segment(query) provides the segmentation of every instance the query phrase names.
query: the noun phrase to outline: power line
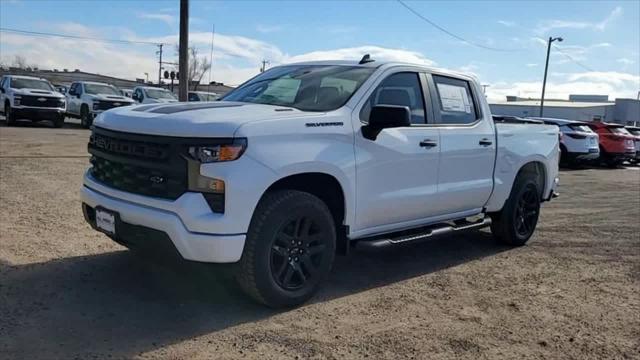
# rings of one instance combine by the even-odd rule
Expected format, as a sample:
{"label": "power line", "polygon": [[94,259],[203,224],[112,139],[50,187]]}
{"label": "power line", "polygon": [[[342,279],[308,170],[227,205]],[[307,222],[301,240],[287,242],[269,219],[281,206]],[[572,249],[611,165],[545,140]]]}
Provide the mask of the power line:
{"label": "power line", "polygon": [[118,39],[111,39],[80,36],[62,34],[52,33],[39,32],[16,29],[12,29],[8,28],[0,27],[0,32],[4,32],[13,33],[30,36],[51,37],[56,37],[72,39],[80,40],[93,41],[107,42],[129,44],[140,44],[157,46],[164,45],[163,43],[159,43],[143,41],[124,40]]}
{"label": "power line", "polygon": [[402,0],[395,0],[400,4],[412,13],[421,19],[442,32],[450,36],[467,44],[488,50],[494,51],[505,52],[512,52],[521,51],[524,49],[508,49],[498,48],[487,46],[477,43],[468,40],[464,38],[449,31],[421,14],[409,6]]}
{"label": "power line", "polygon": [[568,54],[563,51],[562,49],[555,45],[552,46],[557,50],[563,55],[573,62],[577,65],[591,72],[597,72],[597,71],[585,65],[578,61]]}

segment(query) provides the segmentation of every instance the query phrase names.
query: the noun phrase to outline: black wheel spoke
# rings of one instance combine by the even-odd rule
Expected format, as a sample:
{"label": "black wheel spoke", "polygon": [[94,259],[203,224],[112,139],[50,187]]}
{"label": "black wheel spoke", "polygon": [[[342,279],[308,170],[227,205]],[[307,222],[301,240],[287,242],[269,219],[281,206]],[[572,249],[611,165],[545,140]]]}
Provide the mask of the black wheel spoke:
{"label": "black wheel spoke", "polygon": [[294,270],[293,266],[286,266],[286,272],[282,281],[282,283],[284,286],[288,286],[289,285],[294,274]]}
{"label": "black wheel spoke", "polygon": [[276,277],[277,279],[281,279],[285,270],[288,266],[288,262],[286,258],[285,258],[280,265],[280,266],[276,272]]}
{"label": "black wheel spoke", "polygon": [[272,251],[278,255],[286,258],[288,255],[288,251],[284,248],[280,246],[276,245],[273,245],[272,247]]}
{"label": "black wheel spoke", "polygon": [[303,284],[307,279],[299,263],[296,263],[293,268],[298,275],[300,279],[302,282]]}
{"label": "black wheel spoke", "polygon": [[311,276],[312,276],[317,272],[317,268],[316,266],[309,255],[305,255],[302,259],[302,263],[309,274]]}
{"label": "black wheel spoke", "polygon": [[310,247],[309,246],[308,252],[309,256],[313,256],[322,253],[325,249],[325,245],[323,244],[317,244],[317,245]]}

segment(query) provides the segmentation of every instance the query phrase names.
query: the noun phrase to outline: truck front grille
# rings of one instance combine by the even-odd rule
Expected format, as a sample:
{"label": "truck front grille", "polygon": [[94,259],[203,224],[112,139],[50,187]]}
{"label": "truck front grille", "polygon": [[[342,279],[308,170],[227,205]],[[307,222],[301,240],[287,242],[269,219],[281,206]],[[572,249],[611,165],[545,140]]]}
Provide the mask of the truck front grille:
{"label": "truck front grille", "polygon": [[176,138],[134,134],[111,131],[95,127],[90,138],[88,150],[91,155],[91,166],[90,173],[95,180],[107,186],[120,190],[140,195],[171,199],[176,199],[186,192],[188,187],[186,160],[180,155],[184,152],[182,143]]}
{"label": "truck front grille", "polygon": [[108,110],[113,108],[118,107],[129,105],[130,105],[130,103],[125,101],[106,101],[100,100],[97,104],[95,110]]}
{"label": "truck front grille", "polygon": [[41,107],[54,108],[60,108],[64,107],[64,100],[62,99],[52,97],[40,96],[34,96],[22,95],[20,103],[23,106]]}

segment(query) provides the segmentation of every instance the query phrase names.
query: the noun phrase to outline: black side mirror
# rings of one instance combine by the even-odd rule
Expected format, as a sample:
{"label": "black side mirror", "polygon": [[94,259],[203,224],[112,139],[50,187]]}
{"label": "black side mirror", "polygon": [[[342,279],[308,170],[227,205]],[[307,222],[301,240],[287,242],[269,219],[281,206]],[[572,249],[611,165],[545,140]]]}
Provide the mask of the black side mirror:
{"label": "black side mirror", "polygon": [[138,96],[137,93],[133,93],[131,97],[132,99],[137,101],[138,100]]}
{"label": "black side mirror", "polygon": [[5,89],[4,88],[0,88],[0,92],[3,93],[5,93]]}
{"label": "black side mirror", "polygon": [[362,127],[362,131],[365,138],[372,140],[375,140],[380,131],[387,128],[406,127],[411,126],[411,113],[409,108],[405,106],[383,105],[377,105],[372,108],[370,114],[368,124]]}

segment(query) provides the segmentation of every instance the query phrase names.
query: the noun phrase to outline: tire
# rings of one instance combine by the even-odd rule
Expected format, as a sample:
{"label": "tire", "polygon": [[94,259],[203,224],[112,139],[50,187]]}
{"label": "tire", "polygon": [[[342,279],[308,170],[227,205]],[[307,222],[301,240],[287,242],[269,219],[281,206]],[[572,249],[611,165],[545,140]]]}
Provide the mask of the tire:
{"label": "tire", "polygon": [[492,220],[491,231],[495,238],[501,243],[513,246],[521,246],[525,244],[533,234],[539,217],[540,207],[540,190],[533,174],[523,173],[518,176],[512,189],[511,193],[502,210],[492,215]]}
{"label": "tire", "polygon": [[333,216],[325,203],[314,195],[304,192],[292,190],[280,190],[266,194],[256,208],[248,231],[243,254],[236,268],[235,277],[241,289],[256,301],[273,308],[292,307],[303,303],[314,295],[330,273],[335,256],[336,234]]}
{"label": "tire", "polygon": [[14,126],[16,121],[15,116],[11,110],[11,107],[9,103],[6,103],[4,109],[4,113],[6,121],[7,126]]}
{"label": "tire", "polygon": [[57,118],[52,121],[55,128],[60,128],[63,126],[65,118],[66,117],[62,114]]}
{"label": "tire", "polygon": [[90,114],[87,106],[86,105],[82,105],[80,113],[81,126],[84,128],[88,128],[87,129],[91,127],[93,121]]}
{"label": "tire", "polygon": [[571,164],[571,162],[569,158],[567,149],[562,145],[560,147],[561,150],[560,159],[559,165],[562,167],[569,167]]}

